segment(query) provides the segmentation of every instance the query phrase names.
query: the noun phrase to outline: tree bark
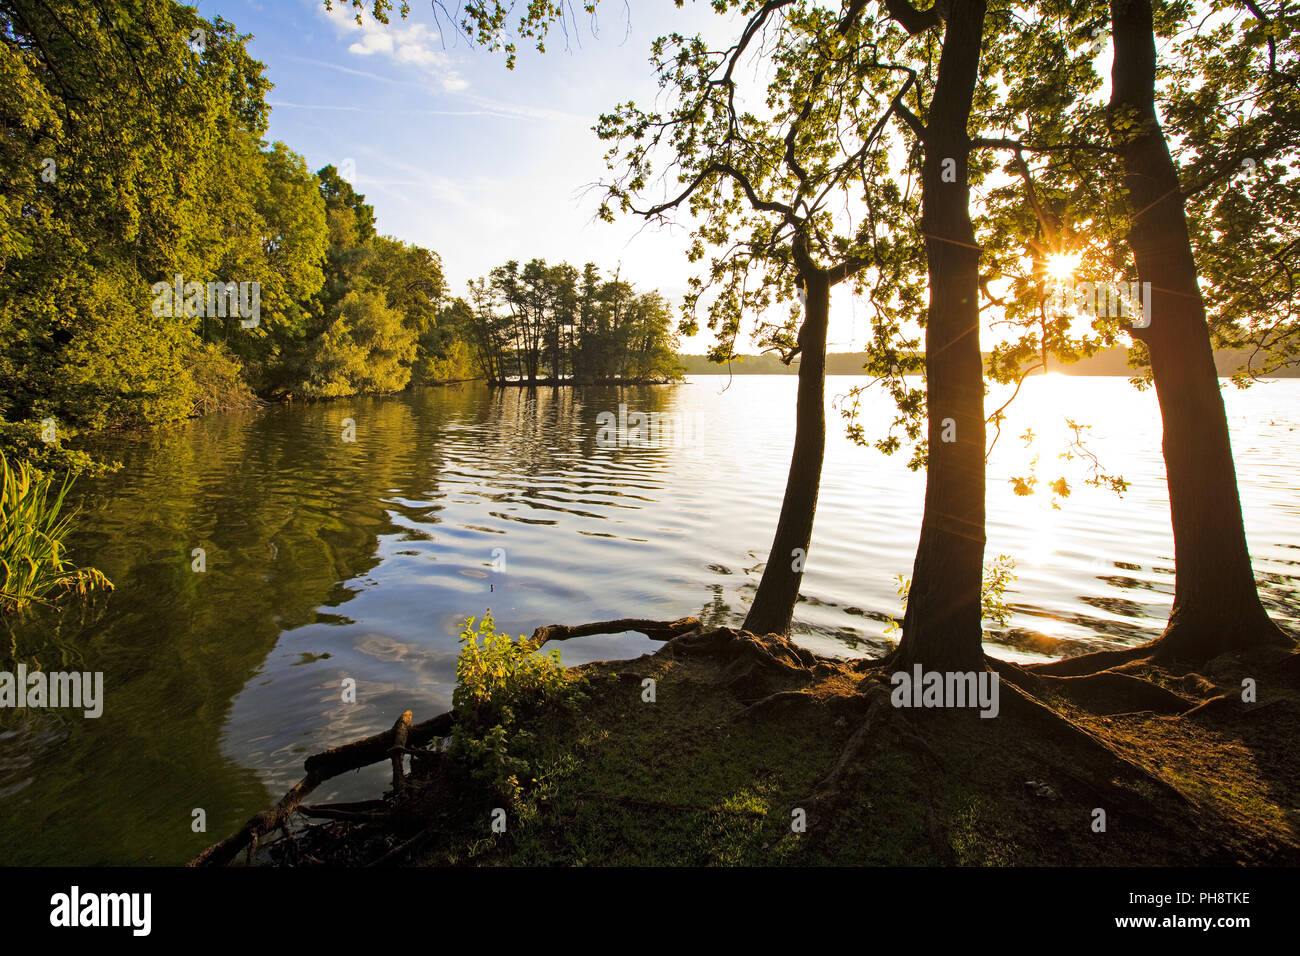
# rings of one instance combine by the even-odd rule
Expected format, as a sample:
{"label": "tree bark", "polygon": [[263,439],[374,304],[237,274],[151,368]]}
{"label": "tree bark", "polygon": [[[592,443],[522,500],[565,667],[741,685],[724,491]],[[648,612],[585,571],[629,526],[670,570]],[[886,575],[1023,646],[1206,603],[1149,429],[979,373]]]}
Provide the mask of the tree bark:
{"label": "tree bark", "polygon": [[796,432],[782,506],[774,538],[755,597],[742,628],[754,634],[786,634],[790,627],[812,533],[824,456],[826,437],[824,395],[830,280],[824,271],[805,267],[801,272],[805,287],[805,317],[799,333],[800,359],[796,416]]}
{"label": "tree bark", "polygon": [[900,643],[891,664],[907,669],[918,663],[928,670],[972,671],[984,669],[980,601],[985,533],[985,422],[983,410],[983,367],[979,339],[979,256],[969,209],[968,163],[971,146],[967,126],[978,76],[985,10],[985,0],[954,0],[948,13],[938,75],[926,125],[921,226],[926,242],[930,297],[925,338],[927,379],[928,459],[924,514]]}
{"label": "tree bark", "polygon": [[1151,290],[1150,326],[1132,332],[1148,349],[1164,430],[1163,444],[1175,547],[1176,584],[1173,607],[1165,631],[1155,644],[1158,657],[1202,660],[1229,651],[1288,640],[1270,620],[1259,599],[1247,547],[1226,417],[1190,240],[1178,174],[1155,110],[1156,51],[1150,0],[1111,0],[1114,55],[1108,120],[1123,166],[1123,179],[1134,214],[1128,237],[1140,281]]}

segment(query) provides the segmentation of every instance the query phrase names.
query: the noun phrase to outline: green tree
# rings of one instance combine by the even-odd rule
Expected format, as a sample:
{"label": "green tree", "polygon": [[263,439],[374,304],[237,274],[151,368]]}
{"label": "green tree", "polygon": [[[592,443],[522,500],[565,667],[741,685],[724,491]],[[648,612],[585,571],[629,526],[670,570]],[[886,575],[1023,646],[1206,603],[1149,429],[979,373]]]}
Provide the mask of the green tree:
{"label": "green tree", "polygon": [[[14,169],[15,188],[4,191],[3,254],[11,256],[0,276],[0,409],[9,419],[55,416],[75,428],[170,420],[190,413],[193,387],[184,362],[193,337],[191,316],[152,316],[150,285],[178,274],[197,279],[211,276],[223,245],[209,225],[220,218],[230,144],[265,130],[267,82],[231,24],[219,18],[209,22],[169,0],[141,0],[128,12],[118,4],[95,9],[63,0],[46,3],[0,3],[0,45],[5,48],[2,83],[23,95],[26,104],[7,127],[6,147],[24,164],[41,153],[53,162]],[[189,39],[196,28],[207,37],[201,49],[191,47]],[[14,201],[22,203],[16,221],[11,214]]]}
{"label": "green tree", "polygon": [[[691,258],[697,262],[712,250],[705,278],[693,278],[681,331],[694,335],[701,306],[717,339],[710,356],[719,361],[731,356],[745,316],[763,314],[798,295],[803,302],[784,321],[760,325],[759,340],[789,362],[800,356],[795,439],[785,493],[769,556],[743,627],[756,633],[788,631],[811,538],[825,445],[824,388],[826,340],[831,288],[873,268],[878,277],[892,251],[887,224],[907,204],[889,175],[887,124],[915,79],[872,67],[898,50],[900,35],[863,16],[862,4],[848,5],[840,14],[805,2],[719,4],[747,14],[736,42],[720,52],[699,36],[670,35],[654,41],[651,57],[668,105],[663,112],[625,104],[601,119],[597,133],[614,144],[608,158],[618,177],[610,186],[611,199],[624,210],[656,220],[686,205],[698,218]],[[637,204],[663,154],[681,186],[667,200],[643,206]],[[770,78],[764,91],[742,88],[739,65],[760,36]],[[756,100],[765,106],[759,113],[738,104]]]}
{"label": "green tree", "polygon": [[408,384],[417,348],[417,336],[413,329],[404,324],[402,314],[387,306],[380,291],[353,291],[348,293],[340,304],[337,316],[317,342],[307,378],[303,386],[304,394],[315,397],[345,396],[360,393],[387,393],[401,390]]}
{"label": "green tree", "polygon": [[[1160,403],[1175,549],[1176,583],[1172,615],[1153,652],[1162,657],[1194,659],[1284,639],[1259,602],[1244,532],[1226,418],[1212,353],[1212,343],[1259,346],[1267,367],[1285,362],[1294,342],[1294,291],[1289,280],[1300,247],[1295,238],[1296,183],[1285,162],[1300,143],[1293,15],[1227,3],[1154,7],[1145,0],[1060,9],[1055,30],[1024,31],[1004,73],[1011,91],[1005,113],[1007,137],[982,144],[1013,151],[1012,170],[1023,183],[1024,198],[998,210],[1006,234],[1026,237],[1032,227],[1035,266],[1009,303],[1028,329],[1019,343],[999,356],[995,373],[1006,378],[1027,366],[1035,350],[1073,357],[1126,332],[1134,343],[1133,357],[1148,370]],[[1042,304],[1043,268],[1051,254],[1068,254],[1077,260],[1076,278],[1135,279],[1151,294],[1140,304],[1142,317],[1108,315],[1093,319],[1094,341],[1070,336],[1070,315],[1049,316]],[[1109,102],[1101,101],[1094,38],[1110,33],[1114,50]],[[1153,650],[1142,648],[1075,659],[1059,666],[1075,673]],[[1157,36],[1179,54],[1164,68],[1157,56]],[[1043,157],[1032,172],[1025,154]],[[1045,321],[1034,328],[1035,310]]]}

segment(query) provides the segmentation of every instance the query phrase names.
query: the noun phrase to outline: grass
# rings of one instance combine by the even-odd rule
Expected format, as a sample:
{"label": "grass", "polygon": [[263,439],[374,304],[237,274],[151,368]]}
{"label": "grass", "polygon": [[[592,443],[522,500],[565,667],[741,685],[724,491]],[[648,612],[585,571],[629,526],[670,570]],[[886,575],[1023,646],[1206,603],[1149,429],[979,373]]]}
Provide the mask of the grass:
{"label": "grass", "polygon": [[[1134,712],[1104,714],[1044,691],[1044,707],[1011,706],[1017,699],[1005,684],[1002,715],[989,721],[967,712],[872,707],[889,693],[884,673],[868,663],[808,658],[794,667],[777,639],[740,635],[721,643],[704,636],[678,638],[656,653],[630,661],[592,663],[577,669],[586,682],[580,706],[542,707],[520,724],[510,748],[531,770],[508,802],[453,760],[410,780],[393,812],[397,827],[333,828],[312,855],[319,862],[367,862],[418,831],[420,843],[401,862],[429,866],[768,866],[773,865],[962,866],[1295,864],[1300,855],[1300,685],[1265,661],[1249,665],[1269,690],[1258,707],[1228,708],[1194,718]],[[1190,699],[1208,699],[1241,683],[1235,672],[1187,676],[1164,672],[1160,683],[1199,688]],[[493,832],[489,822],[495,807],[508,807],[506,832]],[[653,703],[642,694],[646,677],[656,681]],[[1094,828],[1096,810],[1105,810],[1105,830]]]}
{"label": "grass", "polygon": [[57,487],[53,477],[35,469],[25,460],[14,464],[0,451],[0,613],[14,613],[34,604],[50,604],[59,598],[70,595],[84,598],[99,590],[112,590],[113,584],[96,568],[78,568],[68,560],[64,541],[75,513],[64,511],[67,495],[74,481],[70,472]]}

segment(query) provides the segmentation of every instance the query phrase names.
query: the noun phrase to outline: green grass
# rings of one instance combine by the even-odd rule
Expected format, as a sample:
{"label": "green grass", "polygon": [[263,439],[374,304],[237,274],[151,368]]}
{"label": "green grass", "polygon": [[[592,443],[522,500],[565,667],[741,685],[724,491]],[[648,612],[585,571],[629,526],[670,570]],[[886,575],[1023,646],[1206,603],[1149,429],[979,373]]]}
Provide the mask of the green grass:
{"label": "green grass", "polygon": [[73,480],[70,472],[57,487],[52,476],[36,470],[24,460],[14,464],[0,451],[0,613],[14,613],[34,604],[50,604],[64,596],[87,597],[97,590],[112,590],[112,583],[97,569],[76,567],[68,560],[64,543],[74,513],[65,512],[64,505]]}

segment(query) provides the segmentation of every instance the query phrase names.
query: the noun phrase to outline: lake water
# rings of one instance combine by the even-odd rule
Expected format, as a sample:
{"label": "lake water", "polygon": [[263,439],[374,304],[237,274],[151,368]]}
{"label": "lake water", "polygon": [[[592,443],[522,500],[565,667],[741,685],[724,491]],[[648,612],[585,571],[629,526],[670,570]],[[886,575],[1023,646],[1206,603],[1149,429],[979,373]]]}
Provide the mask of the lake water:
{"label": "lake water", "polygon": [[[742,620],[770,544],[789,463],[796,381],[793,376],[699,376],[672,387],[489,391],[475,385],[224,415],[102,444],[99,450],[126,465],[114,476],[81,483],[74,557],[105,570],[118,589],[92,610],[39,615],[9,629],[18,659],[50,669],[104,672],[104,715],[94,721],[64,710],[0,711],[0,864],[178,863],[232,831],[300,778],[305,755],[386,728],[408,707],[419,721],[450,707],[460,624],[490,608],[500,628],[521,635],[543,624],[693,614],[718,625]],[[990,461],[988,555],[1010,554],[1017,575],[1006,594],[1014,619],[986,636],[990,653],[1029,660],[1147,640],[1159,633],[1172,599],[1173,558],[1156,401],[1121,379],[1047,376],[1026,383]],[[794,626],[797,641],[821,653],[875,656],[888,646],[886,627],[899,609],[896,575],[911,575],[925,478],[906,469],[906,453],[891,458],[848,442],[834,401],[860,380],[835,376],[828,384],[829,440],[817,522]],[[1294,628],[1300,604],[1300,380],[1225,392],[1255,574],[1272,615]],[[662,447],[600,447],[598,415],[656,411],[679,426]],[[1106,469],[1132,482],[1123,497],[1085,485],[1081,460],[1063,461],[1069,418],[1089,425],[1089,446]],[[659,646],[640,635],[614,635],[559,644],[566,663],[635,656]],[[324,786],[313,799],[378,796],[386,771],[375,767]],[[869,432],[889,422],[888,399],[874,397],[863,408]],[[1007,479],[1026,475],[1036,454],[1039,492],[1018,498]],[[1064,475],[1075,491],[1055,508],[1047,484]],[[344,678],[356,680],[357,703],[341,701]],[[192,831],[193,810],[206,813],[207,833]],[[192,571],[194,548],[205,549],[206,571]],[[355,441],[344,441],[344,418],[355,422]],[[1029,449],[1019,437],[1030,427],[1039,439]]]}

